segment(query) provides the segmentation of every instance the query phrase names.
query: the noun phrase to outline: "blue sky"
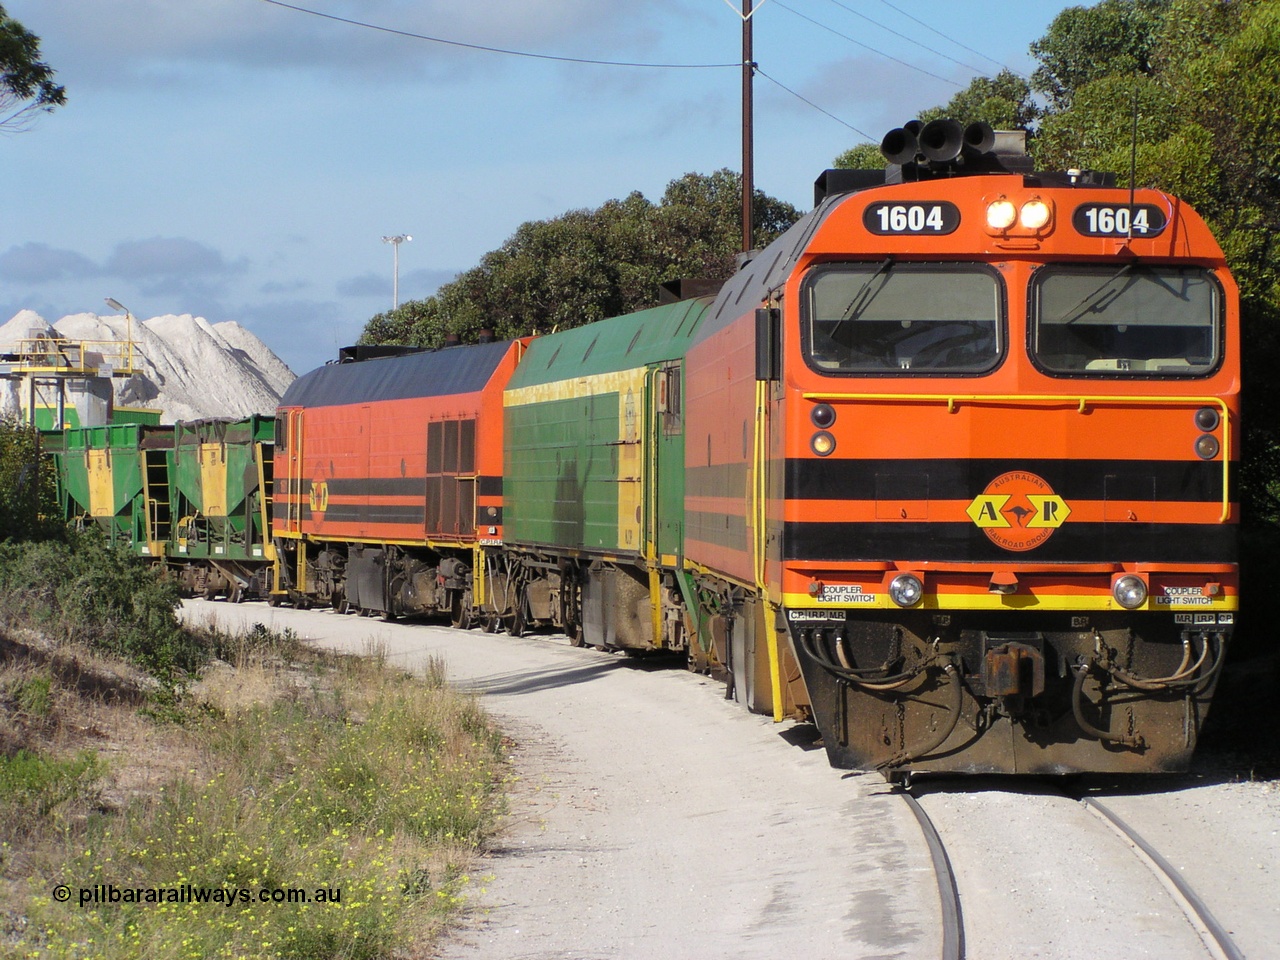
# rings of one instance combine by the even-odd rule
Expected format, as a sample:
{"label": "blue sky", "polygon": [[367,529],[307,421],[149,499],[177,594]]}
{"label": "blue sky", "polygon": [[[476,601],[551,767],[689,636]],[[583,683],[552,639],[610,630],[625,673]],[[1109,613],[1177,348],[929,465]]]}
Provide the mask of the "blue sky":
{"label": "blue sky", "polygon": [[[299,374],[319,365],[357,337],[369,317],[392,306],[393,251],[382,236],[412,234],[400,248],[400,299],[422,298],[504,242],[520,223],[594,206],[637,189],[656,202],[669,182],[687,172],[741,167],[739,67],[684,69],[587,65],[489,53],[354,26],[257,0],[5,0],[4,9],[42,39],[42,54],[67,90],[68,103],[23,132],[0,134],[0,172],[6,198],[0,220],[0,324],[25,307],[52,321],[76,312],[111,313],[103,298],[114,297],[139,317],[187,313],[245,324]],[[949,0],[757,0],[754,31],[755,80],[756,187],[807,210],[815,177],[840,152],[948,99],[975,75],[1034,68],[1027,49],[1065,5],[1059,0],[968,2]],[[735,64],[741,61],[740,0],[327,0],[290,0],[297,6],[408,33],[558,57],[665,64]]]}

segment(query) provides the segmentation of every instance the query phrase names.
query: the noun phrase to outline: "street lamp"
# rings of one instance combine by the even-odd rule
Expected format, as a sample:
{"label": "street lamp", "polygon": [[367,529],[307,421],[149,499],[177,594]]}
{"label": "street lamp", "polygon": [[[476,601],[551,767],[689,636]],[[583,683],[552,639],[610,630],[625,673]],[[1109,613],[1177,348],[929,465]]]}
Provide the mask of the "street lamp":
{"label": "street lamp", "polygon": [[116,311],[123,312],[126,317],[126,356],[127,370],[132,373],[133,367],[132,316],[129,310],[114,298],[108,297],[105,300],[106,304]]}
{"label": "street lamp", "polygon": [[405,235],[383,236],[382,241],[393,245],[394,256],[393,293],[393,310],[398,308],[398,251],[399,245],[403,242],[412,240],[411,235],[403,234]]}

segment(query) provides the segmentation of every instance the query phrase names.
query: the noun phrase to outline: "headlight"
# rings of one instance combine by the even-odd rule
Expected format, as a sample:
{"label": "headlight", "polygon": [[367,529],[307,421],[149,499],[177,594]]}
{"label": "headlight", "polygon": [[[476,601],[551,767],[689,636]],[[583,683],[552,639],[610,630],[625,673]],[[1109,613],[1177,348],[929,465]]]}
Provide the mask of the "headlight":
{"label": "headlight", "polygon": [[1127,609],[1135,609],[1140,607],[1146,602],[1148,593],[1146,584],[1141,578],[1133,575],[1125,575],[1114,580],[1112,590],[1113,596],[1117,603]]}
{"label": "headlight", "polygon": [[811,448],[816,455],[823,457],[830,455],[834,450],[836,446],[836,442],[834,436],[827,432],[823,431],[814,434],[811,440]]}
{"label": "headlight", "polygon": [[993,202],[988,206],[986,214],[988,227],[999,230],[1007,229],[1013,225],[1017,218],[1017,212],[1014,204],[1010,201],[1002,199]]}
{"label": "headlight", "polygon": [[1019,215],[1019,222],[1021,227],[1031,230],[1039,230],[1048,224],[1051,214],[1049,205],[1042,200],[1034,199],[1024,204]]}
{"label": "headlight", "polygon": [[919,603],[923,597],[924,589],[922,581],[916,576],[912,574],[900,574],[889,583],[889,594],[894,603],[903,608],[911,607]]}

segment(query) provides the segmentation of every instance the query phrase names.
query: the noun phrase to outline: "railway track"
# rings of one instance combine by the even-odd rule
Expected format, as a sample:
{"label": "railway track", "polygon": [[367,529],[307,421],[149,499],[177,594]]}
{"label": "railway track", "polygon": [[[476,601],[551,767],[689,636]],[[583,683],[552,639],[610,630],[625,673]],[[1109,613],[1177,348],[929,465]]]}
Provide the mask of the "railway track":
{"label": "railway track", "polygon": [[[1186,879],[1154,845],[1104,803],[1094,797],[1064,792],[1058,786],[1036,782],[1014,792],[966,781],[964,793],[917,784],[899,791],[924,832],[937,880],[942,960],[965,960],[966,956],[995,960],[1032,955],[1057,960],[1128,960],[1135,957],[1157,957],[1163,960],[1245,960],[1245,954]],[[1074,838],[1078,857],[1063,856],[1062,837]],[[1118,839],[1131,853],[1120,856],[1114,844]]]}

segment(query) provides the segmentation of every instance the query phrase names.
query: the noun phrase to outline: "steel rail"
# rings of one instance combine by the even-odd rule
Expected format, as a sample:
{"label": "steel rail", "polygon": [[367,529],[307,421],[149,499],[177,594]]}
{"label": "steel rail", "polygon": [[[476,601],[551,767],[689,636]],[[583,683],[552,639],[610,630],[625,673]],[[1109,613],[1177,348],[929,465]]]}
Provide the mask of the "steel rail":
{"label": "steel rail", "polygon": [[1205,904],[1181,876],[1178,870],[1139,834],[1112,810],[1092,797],[1075,798],[1130,844],[1167,887],[1172,887],[1171,894],[1176,891],[1175,901],[1180,899],[1180,906],[1192,921],[1205,945],[1227,960],[1245,960],[1244,955],[1234,943],[1229,933],[1213,915]]}
{"label": "steel rail", "polygon": [[943,843],[934,825],[917,799],[904,789],[897,792],[904,799],[918,822],[928,846],[937,881],[942,921],[942,960],[964,960],[964,933],[960,900],[954,874]]}

